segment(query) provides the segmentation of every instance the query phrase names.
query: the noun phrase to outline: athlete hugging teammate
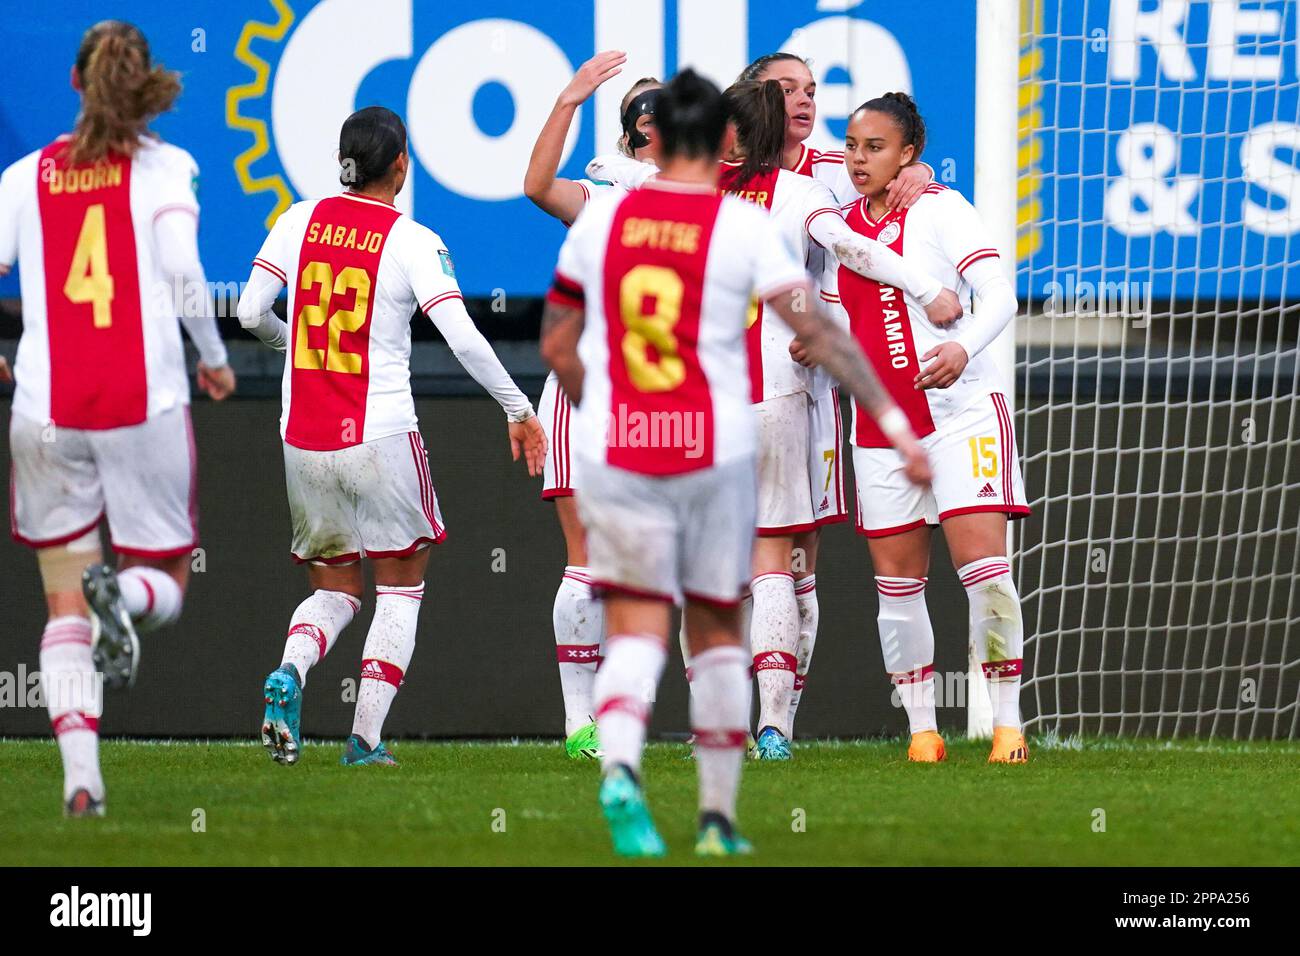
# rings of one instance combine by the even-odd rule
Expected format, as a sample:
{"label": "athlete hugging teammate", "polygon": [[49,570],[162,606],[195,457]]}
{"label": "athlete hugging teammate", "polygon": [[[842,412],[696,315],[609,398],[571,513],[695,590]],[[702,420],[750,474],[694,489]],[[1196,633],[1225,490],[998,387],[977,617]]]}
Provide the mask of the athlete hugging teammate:
{"label": "athlete hugging teammate", "polygon": [[[717,189],[727,117],[722,95],[713,84],[686,69],[663,90],[656,111],[662,172],[639,189],[598,199],[578,218],[561,249],[543,323],[542,351],[575,406],[574,463],[583,483],[578,502],[587,531],[591,577],[605,601],[606,655],[594,687],[604,773],[599,797],[618,854],[656,857],[666,850],[646,807],[639,774],[652,693],[665,665],[671,606],[683,602],[694,677],[690,708],[700,785],[698,854],[727,855],[749,852],[734,823],[749,704],[748,656],[743,648],[739,609],[748,581],[757,505],[756,468],[758,437],[751,398],[746,328],[753,296],[797,334],[811,356],[851,390],[897,444],[911,480],[927,482],[929,467],[901,411],[885,396],[858,346],[816,306],[804,267],[764,212]],[[609,423],[634,414],[674,422],[692,421],[702,443],[627,444]]]}

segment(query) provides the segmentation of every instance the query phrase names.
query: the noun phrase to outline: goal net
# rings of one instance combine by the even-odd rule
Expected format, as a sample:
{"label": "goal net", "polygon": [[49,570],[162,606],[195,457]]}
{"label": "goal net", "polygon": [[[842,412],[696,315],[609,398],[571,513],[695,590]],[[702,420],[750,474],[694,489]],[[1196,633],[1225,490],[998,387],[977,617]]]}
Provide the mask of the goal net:
{"label": "goal net", "polygon": [[1300,290],[1300,102],[1297,97],[1297,0],[1022,0],[1020,15],[1016,244],[1020,298],[1015,375],[1017,433],[1033,516],[1015,528],[1015,565],[1027,636],[1023,707],[1030,731],[1164,737],[1294,738],[1300,726],[1300,463],[1297,339]]}

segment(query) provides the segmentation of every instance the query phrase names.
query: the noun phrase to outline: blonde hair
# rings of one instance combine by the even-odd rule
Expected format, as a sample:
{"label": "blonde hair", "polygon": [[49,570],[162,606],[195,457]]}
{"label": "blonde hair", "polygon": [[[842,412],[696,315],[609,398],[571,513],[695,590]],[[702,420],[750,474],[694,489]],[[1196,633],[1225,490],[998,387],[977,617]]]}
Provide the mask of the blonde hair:
{"label": "blonde hair", "polygon": [[106,20],[92,26],[84,35],[78,51],[76,66],[82,97],[82,109],[77,119],[67,157],[70,164],[94,162],[113,152],[131,157],[139,147],[140,137],[151,134],[147,125],[154,118],[171,109],[181,90],[179,74],[152,63],[147,40],[137,27],[124,21]]}

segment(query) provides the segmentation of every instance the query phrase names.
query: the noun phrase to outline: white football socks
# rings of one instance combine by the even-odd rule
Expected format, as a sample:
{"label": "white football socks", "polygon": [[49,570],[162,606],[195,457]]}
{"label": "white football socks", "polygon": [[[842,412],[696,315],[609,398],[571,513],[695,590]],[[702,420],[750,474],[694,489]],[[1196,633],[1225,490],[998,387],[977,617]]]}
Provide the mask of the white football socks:
{"label": "white football socks", "polygon": [[603,604],[593,597],[588,568],[567,565],[553,605],[553,621],[558,665],[565,710],[566,737],[594,720],[593,687],[602,652],[604,624]]}
{"label": "white football socks", "polygon": [[736,802],[747,735],[749,696],[748,660],[745,651],[739,646],[712,647],[696,656],[692,660],[693,676],[690,711],[699,781],[699,807],[701,812],[715,811],[730,820],[735,820]]}
{"label": "white football socks", "polygon": [[123,601],[138,634],[144,634],[171,623],[179,617],[183,603],[183,592],[173,577],[160,569],[147,566],[137,565],[118,571],[117,578]]}
{"label": "white football socks", "polygon": [[624,765],[639,773],[647,726],[652,710],[653,698],[667,658],[666,647],[653,635],[637,634],[633,635],[610,635],[606,641],[605,658],[595,680],[595,702],[603,770],[607,772],[618,765]]}
{"label": "white football socks", "polygon": [[375,612],[364,646],[361,672],[352,732],[372,748],[381,743],[382,727],[408,667],[416,641],[417,620],[424,590],[422,583],[411,587],[378,586]]}
{"label": "white football socks", "polygon": [[282,659],[281,666],[294,665],[301,680],[301,686],[305,687],[309,669],[320,662],[334,645],[342,631],[351,621],[360,607],[360,600],[344,592],[319,589],[301,603],[292,616]]}
{"label": "white football socks", "polygon": [[98,760],[98,723],[102,708],[101,685],[92,660],[90,621],[85,617],[69,615],[48,620],[40,644],[39,663],[42,693],[61,755],[64,773],[63,798],[65,803],[75,790],[85,788],[95,800],[104,800],[104,787]]}
{"label": "white football socks", "polygon": [[795,654],[799,636],[799,614],[795,593],[793,576],[788,572],[772,572],[757,575],[750,584],[753,599],[750,627],[750,642],[755,677],[758,685],[760,708],[758,729],[771,726],[788,736],[788,724],[797,662]]}
{"label": "white football socks", "polygon": [[907,714],[911,734],[937,730],[933,668],[934,652],[934,637],[925,601],[926,579],[876,576],[879,603],[878,627],[884,663]]}
{"label": "white football socks", "polygon": [[796,714],[806,682],[815,645],[819,616],[815,575],[810,574],[795,581],[795,594],[799,617],[799,635],[795,653],[796,665],[794,684],[790,699],[788,723],[789,736],[793,738],[793,728]]}
{"label": "white football socks", "polygon": [[1009,560],[1004,557],[990,557],[971,562],[958,569],[958,575],[967,592],[970,608],[969,618],[971,639],[988,685],[994,726],[1022,729],[1019,702],[1023,655],[1023,621],[1019,597],[1012,578]]}

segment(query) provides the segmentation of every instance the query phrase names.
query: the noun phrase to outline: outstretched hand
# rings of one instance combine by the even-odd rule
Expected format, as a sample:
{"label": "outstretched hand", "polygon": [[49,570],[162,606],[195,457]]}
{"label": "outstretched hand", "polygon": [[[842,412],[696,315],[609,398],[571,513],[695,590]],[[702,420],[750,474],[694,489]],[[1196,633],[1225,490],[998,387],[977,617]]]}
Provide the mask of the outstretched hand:
{"label": "outstretched hand", "polygon": [[542,474],[547,451],[547,440],[543,429],[537,417],[534,415],[524,421],[508,423],[512,460],[518,461],[522,452],[525,458],[529,475],[535,477]]}
{"label": "outstretched hand", "polygon": [[567,105],[578,106],[587,100],[600,85],[620,73],[627,58],[625,51],[611,50],[598,53],[582,65],[560,95],[560,102]]}

